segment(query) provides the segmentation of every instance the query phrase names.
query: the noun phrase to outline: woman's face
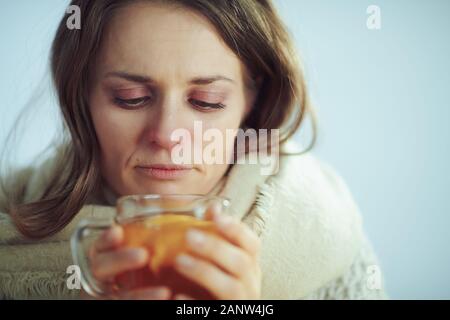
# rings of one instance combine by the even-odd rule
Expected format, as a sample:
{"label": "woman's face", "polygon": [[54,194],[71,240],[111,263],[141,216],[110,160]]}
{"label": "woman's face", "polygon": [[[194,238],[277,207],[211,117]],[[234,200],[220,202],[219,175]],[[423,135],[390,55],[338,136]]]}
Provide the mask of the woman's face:
{"label": "woman's face", "polygon": [[[171,156],[172,150],[188,141],[171,141],[171,135],[174,130],[182,128],[189,131],[194,149],[194,121],[200,121],[203,131],[209,128],[217,128],[225,138],[227,129],[237,129],[250,110],[256,94],[246,69],[236,55],[225,45],[212,25],[203,17],[185,8],[139,2],[120,9],[109,23],[103,38],[97,64],[91,82],[89,101],[92,118],[100,145],[102,175],[111,188],[119,195],[142,193],[177,194],[195,193],[206,194],[211,190],[225,173],[229,165],[224,160],[219,164],[191,163],[182,171],[169,171],[147,168],[153,165],[175,163]],[[233,150],[224,144],[223,155],[229,159]],[[203,141],[203,150],[208,143]]]}

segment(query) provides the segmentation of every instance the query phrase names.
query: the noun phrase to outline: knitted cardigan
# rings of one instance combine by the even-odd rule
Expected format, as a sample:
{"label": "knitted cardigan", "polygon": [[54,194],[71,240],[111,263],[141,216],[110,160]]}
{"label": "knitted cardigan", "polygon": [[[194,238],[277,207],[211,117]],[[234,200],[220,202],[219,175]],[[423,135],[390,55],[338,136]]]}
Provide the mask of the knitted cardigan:
{"label": "knitted cardigan", "polygon": [[[259,164],[234,164],[229,171],[211,193],[228,197],[232,204],[228,213],[237,217],[249,226],[261,238],[262,246],[260,261],[262,272],[262,299],[381,299],[386,298],[381,275],[379,286],[370,285],[370,268],[380,268],[377,258],[364,232],[361,215],[344,181],[330,166],[308,153],[300,156],[279,156],[278,172],[268,176],[263,175]],[[24,238],[14,227],[6,211],[5,193],[0,192],[0,299],[79,299],[80,290],[68,289],[67,282],[69,275],[66,270],[73,263],[70,250],[69,239],[81,218],[111,218],[115,213],[114,205],[116,198],[105,185],[100,195],[93,195],[66,227],[55,235],[38,241]],[[58,152],[36,167],[28,167],[17,172],[15,179],[6,186],[23,189],[23,201],[28,202],[39,198],[58,157]],[[289,151],[298,150],[297,146],[291,140],[282,150]]]}

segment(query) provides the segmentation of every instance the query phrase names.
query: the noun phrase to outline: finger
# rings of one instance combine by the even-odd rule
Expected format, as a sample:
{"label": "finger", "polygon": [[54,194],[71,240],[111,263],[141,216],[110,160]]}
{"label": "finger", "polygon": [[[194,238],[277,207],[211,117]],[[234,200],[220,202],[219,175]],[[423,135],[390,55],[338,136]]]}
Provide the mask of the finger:
{"label": "finger", "polygon": [[215,217],[214,216],[221,213],[221,209],[222,207],[221,205],[217,203],[212,203],[207,209],[205,215],[205,220],[211,220]]}
{"label": "finger", "polygon": [[135,289],[137,290],[128,291],[120,294],[118,299],[127,300],[166,300],[170,298],[171,292],[169,288],[165,287],[152,287],[154,288]]}
{"label": "finger", "polygon": [[195,299],[190,296],[183,294],[177,294],[176,296],[175,294],[174,300],[193,300]]}
{"label": "finger", "polygon": [[249,253],[254,257],[259,258],[260,248],[261,246],[259,237],[246,225],[242,222],[231,216],[224,214],[214,214],[213,220],[223,236],[231,242],[240,247]]}
{"label": "finger", "polygon": [[252,256],[247,253],[247,252],[225,240],[216,236],[213,236],[195,229],[192,229],[187,232],[187,242],[191,251],[195,253],[199,257],[203,258],[215,264],[227,272],[240,279],[244,279],[245,275],[254,269],[253,266]]}
{"label": "finger", "polygon": [[93,259],[99,253],[118,248],[122,244],[123,240],[123,231],[122,227],[114,225],[108,229],[103,232],[98,239],[96,239],[92,246],[89,248],[88,255],[89,259]]}
{"label": "finger", "polygon": [[120,246],[123,240],[123,230],[121,226],[114,225],[102,233],[98,239],[94,243],[88,255],[92,258],[98,253],[103,252],[117,248]]}
{"label": "finger", "polygon": [[105,253],[98,254],[92,261],[92,273],[98,280],[103,281],[115,276],[120,273],[142,267],[146,265],[148,261],[148,251],[142,248],[125,248]]}
{"label": "finger", "polygon": [[177,257],[175,265],[175,269],[181,274],[187,278],[207,289],[218,299],[240,299],[243,295],[243,287],[238,280],[224,272],[210,263],[201,259],[198,259],[190,255],[182,254]]}

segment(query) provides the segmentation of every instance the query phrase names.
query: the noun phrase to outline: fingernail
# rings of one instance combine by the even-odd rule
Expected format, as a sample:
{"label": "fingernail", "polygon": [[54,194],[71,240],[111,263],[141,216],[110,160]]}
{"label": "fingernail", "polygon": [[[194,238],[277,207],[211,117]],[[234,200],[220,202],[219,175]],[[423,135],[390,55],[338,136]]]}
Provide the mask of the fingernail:
{"label": "fingernail", "polygon": [[170,292],[170,290],[168,288],[164,287],[163,288],[159,288],[154,291],[155,294],[160,297],[164,297],[168,295]]}
{"label": "fingernail", "polygon": [[221,210],[221,205],[220,205],[216,203],[215,203],[211,205],[211,212],[215,215],[220,214]]}
{"label": "fingernail", "polygon": [[112,241],[121,236],[121,228],[117,226],[113,226],[109,231],[107,236],[107,240],[110,241]]}
{"label": "fingernail", "polygon": [[176,261],[177,264],[183,267],[190,267],[194,264],[194,260],[190,257],[186,255],[182,254],[182,255],[177,256]]}
{"label": "fingernail", "polygon": [[189,230],[187,233],[187,239],[190,244],[194,245],[198,245],[202,244],[205,240],[205,237],[202,232],[200,232],[196,230]]}
{"label": "fingernail", "polygon": [[133,250],[132,248],[131,254],[133,257],[135,259],[139,261],[143,261],[147,258],[148,254],[147,250],[140,248],[134,248]]}
{"label": "fingernail", "polygon": [[215,218],[214,217],[216,223],[220,228],[225,229],[231,224],[232,220],[232,218],[231,217],[224,214],[219,214],[221,215],[216,215]]}

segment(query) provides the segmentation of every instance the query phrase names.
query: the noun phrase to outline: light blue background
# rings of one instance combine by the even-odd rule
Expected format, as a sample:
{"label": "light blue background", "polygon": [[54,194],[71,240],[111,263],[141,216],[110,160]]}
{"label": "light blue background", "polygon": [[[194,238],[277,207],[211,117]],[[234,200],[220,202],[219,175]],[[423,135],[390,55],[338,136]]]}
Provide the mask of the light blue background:
{"label": "light blue background", "polygon": [[[448,246],[450,242],[450,206],[449,202],[450,176],[448,165],[450,161],[450,96],[450,44],[448,40],[450,27],[450,0],[419,1],[345,1],[325,0],[317,1],[279,0],[277,5],[293,35],[306,65],[307,76],[320,121],[320,135],[315,153],[333,165],[347,181],[362,212],[367,230],[381,261],[390,297],[402,299],[419,298],[450,298],[450,258]],[[0,81],[0,141],[1,145],[15,118],[26,103],[30,101],[29,120],[22,130],[26,129],[25,148],[18,151],[18,163],[27,162],[34,153],[42,148],[56,130],[56,107],[46,71],[50,42],[67,3],[59,0],[35,1],[2,1],[0,5],[1,72]],[[381,30],[371,31],[366,28],[366,8],[373,3],[381,8]]]}

